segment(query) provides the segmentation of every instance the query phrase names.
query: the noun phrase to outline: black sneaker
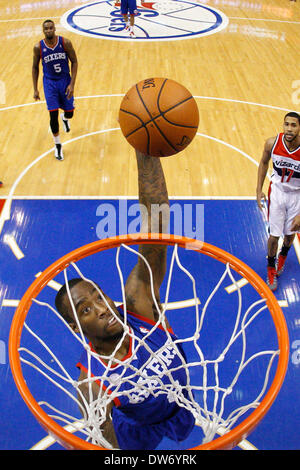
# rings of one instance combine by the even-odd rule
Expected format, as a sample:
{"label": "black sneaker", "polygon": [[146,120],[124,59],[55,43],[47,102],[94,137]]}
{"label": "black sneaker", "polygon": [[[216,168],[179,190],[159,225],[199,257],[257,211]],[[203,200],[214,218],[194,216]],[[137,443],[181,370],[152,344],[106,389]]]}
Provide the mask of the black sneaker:
{"label": "black sneaker", "polygon": [[60,116],[63,124],[64,130],[66,133],[70,132],[70,130],[69,121],[64,117],[64,113],[61,113]]}
{"label": "black sneaker", "polygon": [[60,144],[56,144],[55,147],[55,157],[56,159],[61,161],[64,160],[63,152],[62,147],[62,145]]}

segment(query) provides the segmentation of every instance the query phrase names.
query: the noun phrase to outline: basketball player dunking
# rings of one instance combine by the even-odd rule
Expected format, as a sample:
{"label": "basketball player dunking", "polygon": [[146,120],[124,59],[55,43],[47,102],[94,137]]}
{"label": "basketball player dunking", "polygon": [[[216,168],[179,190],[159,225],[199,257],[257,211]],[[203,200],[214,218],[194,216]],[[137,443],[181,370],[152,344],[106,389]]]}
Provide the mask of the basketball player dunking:
{"label": "basketball player dunking", "polygon": [[[285,115],[283,126],[283,132],[274,137],[267,139],[259,166],[258,170],[257,185],[257,202],[260,209],[262,209],[262,199],[266,199],[265,195],[262,191],[263,184],[266,176],[270,159],[272,158],[273,168],[269,190],[268,199],[268,210],[270,235],[268,241],[268,255],[267,282],[271,290],[277,289],[277,277],[282,273],[288,252],[293,243],[297,226],[297,217],[300,213],[300,115],[294,112],[291,112]],[[277,254],[279,237],[284,236],[283,244],[277,260],[276,259]]]}
{"label": "basketball player dunking", "polygon": [[[186,387],[188,380],[186,372],[182,365],[185,354],[179,343],[177,352],[170,343],[168,334],[175,339],[172,329],[166,317],[166,328],[161,324],[150,333],[151,329],[159,319],[152,297],[149,272],[144,261],[140,259],[132,269],[125,284],[126,306],[130,331],[134,333],[134,340],[131,334],[122,335],[124,326],[116,319],[124,317],[124,309],[118,306],[104,293],[105,298],[116,317],[112,313],[96,289],[89,283],[80,278],[69,280],[70,298],[65,285],[58,292],[55,300],[56,308],[75,332],[79,332],[78,323],[91,344],[93,350],[98,357],[94,356],[91,365],[91,376],[102,378],[92,383],[92,395],[87,379],[89,375],[89,360],[85,349],[78,364],[80,371],[80,389],[85,400],[79,397],[82,406],[93,401],[108,388],[108,396],[114,387],[110,381],[115,376],[124,379],[119,389],[123,392],[107,403],[106,410],[106,419],[101,428],[103,436],[115,448],[126,450],[154,450],[165,436],[178,443],[187,438],[193,429],[195,420],[191,411],[179,405],[171,393],[164,393],[161,386],[171,387],[175,382],[184,395],[188,394]],[[168,194],[163,169],[159,158],[149,156],[136,151],[136,157],[138,173],[139,203],[147,209],[142,213],[141,232],[148,233],[153,225],[157,225],[159,233],[166,233],[170,214]],[[140,245],[139,250],[149,264],[153,278],[153,292],[159,304],[160,300],[159,290],[166,272],[167,250],[166,245],[150,245]],[[150,209],[153,204],[162,208],[163,215]],[[78,319],[77,323],[71,304],[70,296],[74,303]],[[140,347],[133,346],[138,338],[145,344]],[[151,358],[149,348],[158,355]],[[109,366],[109,356],[113,354],[113,362]],[[140,371],[139,374],[132,375],[133,370]],[[130,358],[130,367],[124,367]],[[163,357],[163,365],[157,357]],[[100,356],[107,356],[107,363],[104,358]]]}
{"label": "basketball player dunking", "polygon": [[[63,156],[62,145],[60,139],[58,114],[60,108],[65,112],[60,114],[65,132],[70,131],[69,120],[73,117],[74,107],[74,88],[76,79],[78,64],[76,54],[72,45],[69,40],[55,34],[55,23],[51,20],[46,20],[43,24],[44,39],[34,46],[32,73],[34,93],[34,99],[39,101],[40,97],[38,87],[39,65],[41,59],[43,67],[43,83],[46,102],[48,110],[50,114],[50,126],[54,138],[55,148],[55,157],[59,160],[63,160]],[[69,59],[71,63],[71,76],[69,68]]]}

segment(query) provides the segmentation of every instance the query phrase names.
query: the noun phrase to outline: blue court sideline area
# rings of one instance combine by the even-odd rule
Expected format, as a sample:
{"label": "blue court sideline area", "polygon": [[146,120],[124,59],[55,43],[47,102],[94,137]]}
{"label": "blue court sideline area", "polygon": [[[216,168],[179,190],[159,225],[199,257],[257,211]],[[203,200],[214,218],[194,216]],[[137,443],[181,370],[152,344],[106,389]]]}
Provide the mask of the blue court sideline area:
{"label": "blue court sideline area", "polygon": [[[137,229],[135,207],[137,200],[97,199],[13,199],[11,211],[11,219],[5,223],[1,234],[0,269],[0,418],[1,425],[0,449],[29,449],[46,436],[45,432],[36,421],[19,395],[10,372],[8,353],[8,336],[16,304],[37,275],[53,262],[68,252],[82,245],[95,241],[106,231],[115,228],[104,223],[109,210],[116,223],[115,229],[117,234]],[[290,337],[290,361],[285,381],[278,397],[267,415],[247,440],[257,449],[299,449],[300,399],[299,393],[300,365],[300,301],[300,266],[294,247],[290,251],[286,268],[280,280],[276,296],[282,303]],[[182,235],[192,235],[193,231],[204,235],[204,241],[230,252],[250,266],[264,279],[266,274],[266,248],[267,236],[266,225],[253,200],[178,200],[170,200],[177,210],[188,204],[192,212],[192,224],[182,221]],[[202,305],[224,268],[223,264],[194,253],[188,253],[183,261],[196,277],[199,284],[199,298]],[[86,276],[95,279],[114,300],[119,301],[121,296],[116,288],[113,252],[109,253],[104,263],[91,257],[83,261],[80,266]],[[230,283],[228,279],[222,289],[222,300],[217,297],[215,301],[215,318],[212,317],[206,340],[206,349],[209,354],[213,352],[215,342],[222,342],[222,335],[231,316],[230,307],[231,297],[224,288]],[[53,340],[67,358],[68,365],[77,373],[75,367],[80,351],[70,350],[61,329],[56,327],[49,314],[38,312],[28,319],[31,326],[47,335],[52,335]],[[170,312],[170,320],[175,331],[179,333],[184,329],[192,328],[192,317],[188,310],[179,309],[175,312]],[[269,336],[272,332],[272,326],[262,320],[251,332],[250,347],[257,342],[268,347]],[[182,275],[174,276],[173,300],[179,301],[192,296],[190,291],[186,291]],[[43,382],[33,372],[29,372],[33,388],[38,395]],[[42,295],[48,302],[53,303],[56,291],[47,286]],[[238,392],[243,398],[252,388],[253,376]],[[194,432],[182,448],[198,445],[198,434]],[[129,215],[131,205],[133,209],[127,220],[120,221],[120,203],[122,212],[126,204]],[[251,295],[247,285],[241,288],[246,303],[251,300]],[[126,253],[120,261],[128,269],[133,262]],[[177,234],[180,228],[171,219],[171,232],[175,226]],[[62,273],[55,281],[63,283]],[[49,449],[60,449],[56,443]],[[160,448],[165,448],[165,441]]]}

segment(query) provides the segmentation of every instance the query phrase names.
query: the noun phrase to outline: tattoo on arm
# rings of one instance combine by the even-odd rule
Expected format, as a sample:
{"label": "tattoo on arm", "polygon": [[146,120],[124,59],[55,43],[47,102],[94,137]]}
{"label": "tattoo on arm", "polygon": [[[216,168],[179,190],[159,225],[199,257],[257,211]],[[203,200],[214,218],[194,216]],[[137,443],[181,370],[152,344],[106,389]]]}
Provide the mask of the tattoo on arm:
{"label": "tattoo on arm", "polygon": [[[141,205],[142,219],[142,223],[141,232],[166,233],[169,225],[169,202],[167,188],[161,162],[159,158],[148,156],[137,152],[138,177],[139,191],[139,201]],[[167,247],[164,245],[141,245],[139,251],[148,261],[155,277],[155,281],[160,285],[163,279],[165,273],[166,255]],[[141,279],[146,282],[149,281],[149,277],[148,270],[143,262],[139,262],[145,267],[140,272]]]}
{"label": "tattoo on arm", "polygon": [[139,202],[148,209],[148,223],[151,215],[151,205],[165,205],[169,206],[168,194],[162,166],[159,158],[148,156],[137,152],[138,177],[139,187]]}

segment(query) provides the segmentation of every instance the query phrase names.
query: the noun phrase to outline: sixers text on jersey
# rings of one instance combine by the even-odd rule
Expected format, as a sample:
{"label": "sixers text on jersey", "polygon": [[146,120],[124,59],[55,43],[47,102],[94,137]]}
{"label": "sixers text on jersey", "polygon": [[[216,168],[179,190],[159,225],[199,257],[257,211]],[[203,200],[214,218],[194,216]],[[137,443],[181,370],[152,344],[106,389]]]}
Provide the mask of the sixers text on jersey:
{"label": "sixers text on jersey", "polygon": [[40,54],[43,66],[43,72],[45,77],[49,79],[56,80],[71,76],[70,75],[69,66],[69,59],[64,48],[64,42],[62,37],[58,35],[56,44],[53,48],[48,46],[44,40],[40,40]]}

